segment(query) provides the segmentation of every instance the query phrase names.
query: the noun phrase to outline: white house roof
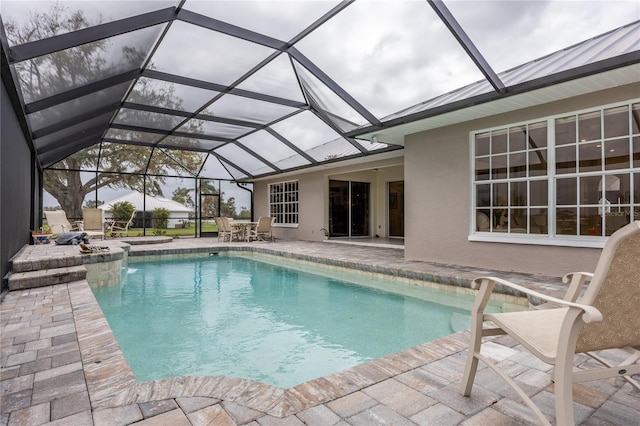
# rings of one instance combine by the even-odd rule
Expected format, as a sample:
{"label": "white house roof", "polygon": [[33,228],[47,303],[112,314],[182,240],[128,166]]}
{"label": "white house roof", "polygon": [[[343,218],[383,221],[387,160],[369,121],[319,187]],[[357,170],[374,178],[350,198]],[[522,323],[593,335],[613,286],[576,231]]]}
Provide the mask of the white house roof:
{"label": "white house roof", "polygon": [[135,207],[136,211],[152,211],[157,208],[163,208],[175,213],[176,212],[191,212],[193,210],[176,201],[160,197],[155,197],[148,195],[146,197],[146,206],[145,203],[144,194],[137,191],[131,191],[130,193],[105,203],[98,208],[108,211],[112,209],[113,204],[121,202],[129,202]]}

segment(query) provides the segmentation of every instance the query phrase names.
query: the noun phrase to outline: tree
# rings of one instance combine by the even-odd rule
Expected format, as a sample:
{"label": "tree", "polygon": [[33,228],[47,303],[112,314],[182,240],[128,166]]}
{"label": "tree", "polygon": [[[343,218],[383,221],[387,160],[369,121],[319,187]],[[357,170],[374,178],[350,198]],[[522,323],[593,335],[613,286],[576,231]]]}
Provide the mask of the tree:
{"label": "tree", "polygon": [[163,235],[166,231],[162,232],[168,228],[168,223],[170,215],[170,211],[165,208],[155,208],[153,212],[153,216],[155,223],[155,227],[154,234],[159,235]]}
{"label": "tree", "polygon": [[172,194],[172,200],[180,203],[188,207],[194,207],[194,202],[190,194],[193,189],[182,187],[177,187]]}
{"label": "tree", "polygon": [[95,208],[105,203],[103,202],[105,201],[98,200],[97,202],[94,200],[87,200],[84,204],[83,208]]}
{"label": "tree", "polygon": [[230,197],[225,201],[223,201],[224,192],[221,197],[221,212],[222,216],[236,218],[238,217],[235,204],[235,197]]}
{"label": "tree", "polygon": [[[82,205],[86,195],[103,187],[143,190],[152,195],[162,195],[161,187],[166,182],[163,176],[173,172],[183,173],[198,170],[204,160],[205,154],[194,152],[107,143],[97,143],[64,159],[44,172],[44,189],[56,199],[69,218],[82,218]],[[24,98],[27,103],[69,90],[139,66],[143,61],[147,53],[128,46],[123,47],[120,61],[109,61],[110,40],[104,39],[98,41],[17,63],[16,67]],[[74,11],[56,2],[47,10],[35,10],[29,13],[27,20],[19,23],[6,22],[5,29],[11,45],[18,45],[96,25],[101,21],[92,22],[81,10]],[[172,84],[154,85],[147,79],[139,79],[131,95],[134,102],[182,110],[182,99],[175,96]],[[40,125],[54,123],[70,117],[61,115],[60,108],[48,108],[31,117]],[[84,112],[94,110],[101,99],[99,93],[94,97],[77,98],[71,102],[74,110]],[[121,139],[145,141],[145,134],[113,129],[114,135]],[[139,113],[134,109],[120,112],[118,118],[125,120]],[[81,170],[92,170],[92,176],[83,182]],[[182,138],[181,144],[198,143],[187,138]]]}
{"label": "tree", "polygon": [[200,182],[198,197],[201,203],[200,208],[203,216],[208,218],[220,216],[220,214],[218,211],[218,205],[217,201],[215,197],[202,197],[201,194],[214,195],[219,195],[219,190],[216,188],[214,180],[206,179],[201,179]]}
{"label": "tree", "polygon": [[111,211],[112,216],[116,221],[125,222],[129,220],[135,210],[135,208],[131,203],[127,201],[113,203]]}
{"label": "tree", "polygon": [[209,197],[201,198],[202,206],[201,204],[202,214],[205,217],[211,217],[222,216],[234,218],[240,218],[237,212],[237,209],[235,205],[235,198],[231,197],[227,199],[224,192],[220,192],[215,184],[216,180],[204,179],[200,179],[200,194],[219,195],[220,210],[218,213],[218,207],[214,197]]}
{"label": "tree", "polygon": [[251,219],[251,213],[245,206],[241,206],[240,209],[239,218],[242,219]]}

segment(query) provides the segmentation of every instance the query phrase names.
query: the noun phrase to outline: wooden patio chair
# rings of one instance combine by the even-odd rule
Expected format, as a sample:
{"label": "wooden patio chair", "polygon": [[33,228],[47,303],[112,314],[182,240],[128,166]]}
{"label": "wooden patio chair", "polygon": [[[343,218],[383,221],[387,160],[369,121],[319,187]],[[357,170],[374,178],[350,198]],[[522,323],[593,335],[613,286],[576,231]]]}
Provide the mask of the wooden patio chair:
{"label": "wooden patio chair", "polygon": [[[554,366],[556,423],[560,425],[574,424],[572,383],[620,377],[624,378],[640,373],[637,352],[620,365],[585,371],[573,371],[574,355],[616,348],[631,348],[635,351],[640,349],[640,246],[640,220],[627,225],[616,232],[608,239],[593,274],[580,272],[569,274],[564,278],[565,283],[571,280],[565,299],[559,299],[539,293],[498,278],[490,277],[477,278],[474,282],[474,288],[480,288],[472,310],[470,345],[462,382],[462,394],[470,396],[479,360],[484,363],[501,377],[525,402],[542,424],[551,424],[542,412],[518,385],[485,356],[481,354],[482,337],[506,334],[512,337],[539,359]],[[506,313],[483,314],[484,309],[495,285],[502,285],[556,304],[555,308]],[[583,296],[578,299],[582,286],[590,279]]]}

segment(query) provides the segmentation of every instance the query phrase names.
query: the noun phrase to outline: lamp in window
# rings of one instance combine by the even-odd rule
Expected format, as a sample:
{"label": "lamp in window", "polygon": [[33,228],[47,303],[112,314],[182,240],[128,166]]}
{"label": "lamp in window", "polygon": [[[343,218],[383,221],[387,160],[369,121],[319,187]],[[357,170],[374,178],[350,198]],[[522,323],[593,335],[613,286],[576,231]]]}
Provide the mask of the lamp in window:
{"label": "lamp in window", "polygon": [[600,196],[599,203],[599,215],[610,213],[611,207],[610,208],[611,202],[608,200],[609,196],[618,197],[618,204],[620,204],[620,200],[618,196],[620,189],[620,178],[616,176],[612,175],[608,175],[602,177],[599,182],[598,191]]}

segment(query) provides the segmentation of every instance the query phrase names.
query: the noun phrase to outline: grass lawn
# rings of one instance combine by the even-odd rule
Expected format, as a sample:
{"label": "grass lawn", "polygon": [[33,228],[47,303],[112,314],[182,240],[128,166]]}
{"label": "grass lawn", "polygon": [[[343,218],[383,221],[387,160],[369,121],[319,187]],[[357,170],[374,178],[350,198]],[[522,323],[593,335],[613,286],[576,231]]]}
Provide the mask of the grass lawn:
{"label": "grass lawn", "polygon": [[[172,236],[192,236],[192,237],[196,235],[196,229],[193,222],[191,222],[189,228],[171,228],[162,230],[166,232],[161,235]],[[130,237],[143,236],[143,228],[130,228],[125,236]],[[202,232],[217,232],[217,227],[215,223],[202,223]],[[146,228],[146,236],[154,236],[154,229],[150,228]],[[110,238],[108,231],[105,235]]]}

